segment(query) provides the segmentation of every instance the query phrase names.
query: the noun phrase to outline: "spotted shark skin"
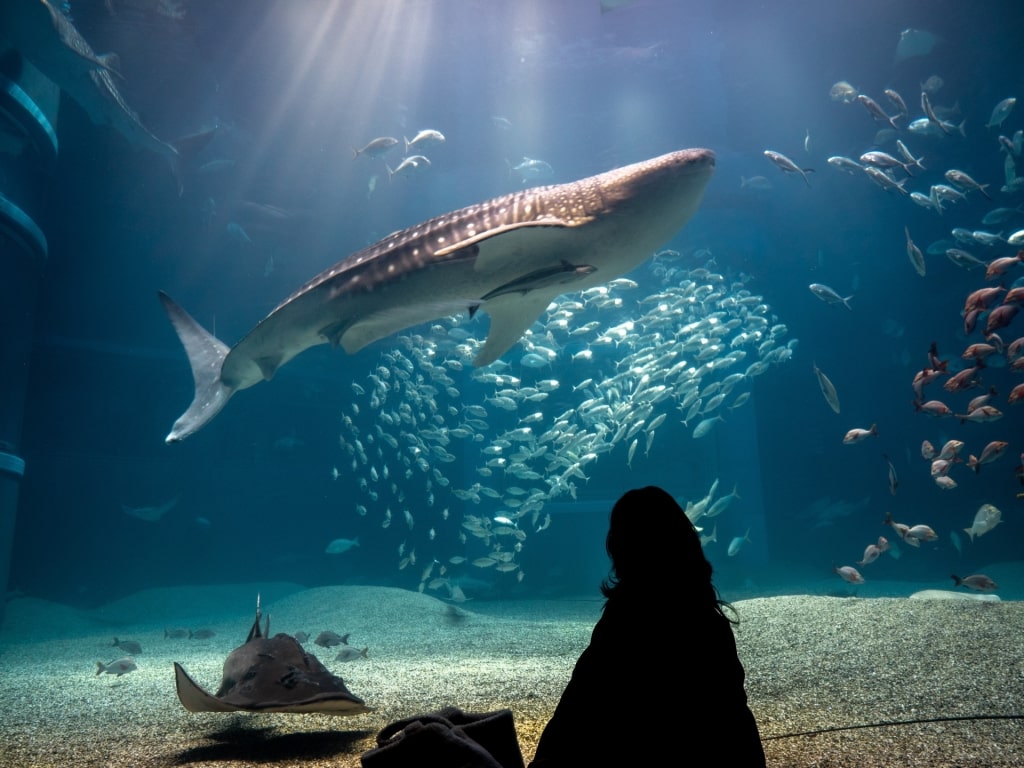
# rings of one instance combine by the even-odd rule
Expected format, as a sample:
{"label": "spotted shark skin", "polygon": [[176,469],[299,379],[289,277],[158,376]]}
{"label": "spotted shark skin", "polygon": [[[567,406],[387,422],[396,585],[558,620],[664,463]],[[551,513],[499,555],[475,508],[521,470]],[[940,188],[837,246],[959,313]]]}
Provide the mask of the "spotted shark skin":
{"label": "spotted shark skin", "polygon": [[697,209],[715,167],[715,154],[707,149],[685,149],[565,184],[522,190],[451,212],[395,233],[333,265],[294,292],[231,348],[210,334],[166,294],[160,293],[161,301],[189,357],[195,383],[195,399],[166,436],[167,443],[183,440],[210,422],[235,392],[271,378],[278,368],[308,348],[326,342],[352,353],[395,332],[463,309],[488,313],[491,321],[487,339],[473,363],[479,367],[495,361],[511,347],[556,296],[608,282],[640,265],[687,223]]}

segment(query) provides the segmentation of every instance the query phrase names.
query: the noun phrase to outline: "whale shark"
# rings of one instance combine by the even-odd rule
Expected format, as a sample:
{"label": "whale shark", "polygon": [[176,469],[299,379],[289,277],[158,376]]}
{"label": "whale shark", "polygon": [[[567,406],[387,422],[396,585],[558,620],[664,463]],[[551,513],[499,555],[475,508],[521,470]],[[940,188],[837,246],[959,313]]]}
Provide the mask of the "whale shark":
{"label": "whale shark", "polygon": [[232,348],[208,332],[162,290],[158,295],[190,361],[195,387],[194,399],[166,437],[168,443],[184,440],[208,424],[236,392],[273,377],[277,369],[308,348],[327,343],[351,353],[403,329],[460,311],[485,312],[490,318],[489,334],[472,363],[482,367],[496,360],[514,345],[556,296],[608,282],[640,265],[682,228],[696,212],[714,170],[715,154],[709,149],[683,149],[569,183],[525,189],[451,212],[395,233],[329,267],[285,299]]}

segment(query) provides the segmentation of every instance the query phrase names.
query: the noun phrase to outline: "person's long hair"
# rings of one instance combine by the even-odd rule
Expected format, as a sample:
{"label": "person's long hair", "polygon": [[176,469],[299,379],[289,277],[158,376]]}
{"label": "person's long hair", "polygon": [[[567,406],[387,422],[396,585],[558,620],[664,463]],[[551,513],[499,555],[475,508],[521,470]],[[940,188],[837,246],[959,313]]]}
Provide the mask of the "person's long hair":
{"label": "person's long hair", "polygon": [[601,591],[609,601],[625,595],[664,595],[667,590],[674,590],[686,595],[698,605],[702,605],[734,622],[723,612],[723,606],[732,608],[721,599],[712,581],[712,566],[703,553],[699,535],[682,508],[669,493],[655,485],[627,491],[613,506],[606,542],[606,550],[612,562],[610,574],[602,583]]}

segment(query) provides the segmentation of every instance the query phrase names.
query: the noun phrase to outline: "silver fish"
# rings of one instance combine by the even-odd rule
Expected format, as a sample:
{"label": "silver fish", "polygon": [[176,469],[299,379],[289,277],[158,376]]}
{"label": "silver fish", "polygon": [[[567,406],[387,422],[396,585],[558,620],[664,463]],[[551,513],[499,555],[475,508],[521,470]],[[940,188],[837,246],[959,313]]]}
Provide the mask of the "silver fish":
{"label": "silver fish", "polygon": [[184,439],[210,422],[235,392],[271,378],[278,368],[306,349],[326,342],[352,353],[402,329],[450,314],[455,310],[481,306],[491,316],[490,334],[473,361],[476,366],[488,365],[507,351],[564,288],[562,282],[535,278],[524,294],[521,281],[544,270],[560,269],[564,262],[594,268],[572,284],[579,291],[608,281],[641,264],[684,225],[696,211],[714,169],[715,155],[705,148],[678,151],[575,182],[520,191],[443,215],[396,233],[330,267],[285,300],[231,349],[204,329],[166,294],[160,293],[161,301],[188,355],[195,383],[195,398],[167,436],[168,443]]}
{"label": "silver fish", "polygon": [[835,413],[840,414],[840,405],[838,395],[836,390],[830,379],[818,368],[816,364],[812,364],[814,372],[817,378],[822,393],[828,404]]}
{"label": "silver fish", "polygon": [[849,303],[853,296],[842,297],[833,289],[826,285],[817,283],[813,283],[808,286],[810,291],[816,296],[823,301],[830,304],[840,304],[853,311]]}
{"label": "silver fish", "polygon": [[914,268],[920,276],[925,276],[926,268],[924,258],[920,248],[913,242],[909,233],[909,228],[905,226],[906,246],[907,254]]}
{"label": "silver fish", "polygon": [[809,188],[811,186],[806,174],[815,170],[810,168],[802,169],[792,160],[786,156],[778,152],[771,150],[764,150],[764,156],[784,172],[788,172],[795,173],[801,176]]}

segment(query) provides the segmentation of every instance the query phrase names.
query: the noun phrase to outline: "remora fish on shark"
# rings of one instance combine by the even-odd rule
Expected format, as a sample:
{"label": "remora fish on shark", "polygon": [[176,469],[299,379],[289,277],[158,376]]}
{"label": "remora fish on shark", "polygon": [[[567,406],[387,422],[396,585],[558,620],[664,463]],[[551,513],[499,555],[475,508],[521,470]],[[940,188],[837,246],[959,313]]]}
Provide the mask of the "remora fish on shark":
{"label": "remora fish on shark", "polygon": [[326,342],[352,353],[399,330],[464,309],[484,309],[492,319],[487,339],[474,361],[476,367],[489,364],[508,351],[558,294],[606,283],[638,266],[683,227],[696,211],[716,163],[713,151],[689,148],[570,183],[522,190],[446,214],[398,232],[338,262],[293,293],[231,348],[210,334],[164,292],[159,297],[189,357],[195,384],[195,398],[166,438],[167,443],[183,440],[210,422],[235,392],[271,378],[279,367],[310,347]]}

